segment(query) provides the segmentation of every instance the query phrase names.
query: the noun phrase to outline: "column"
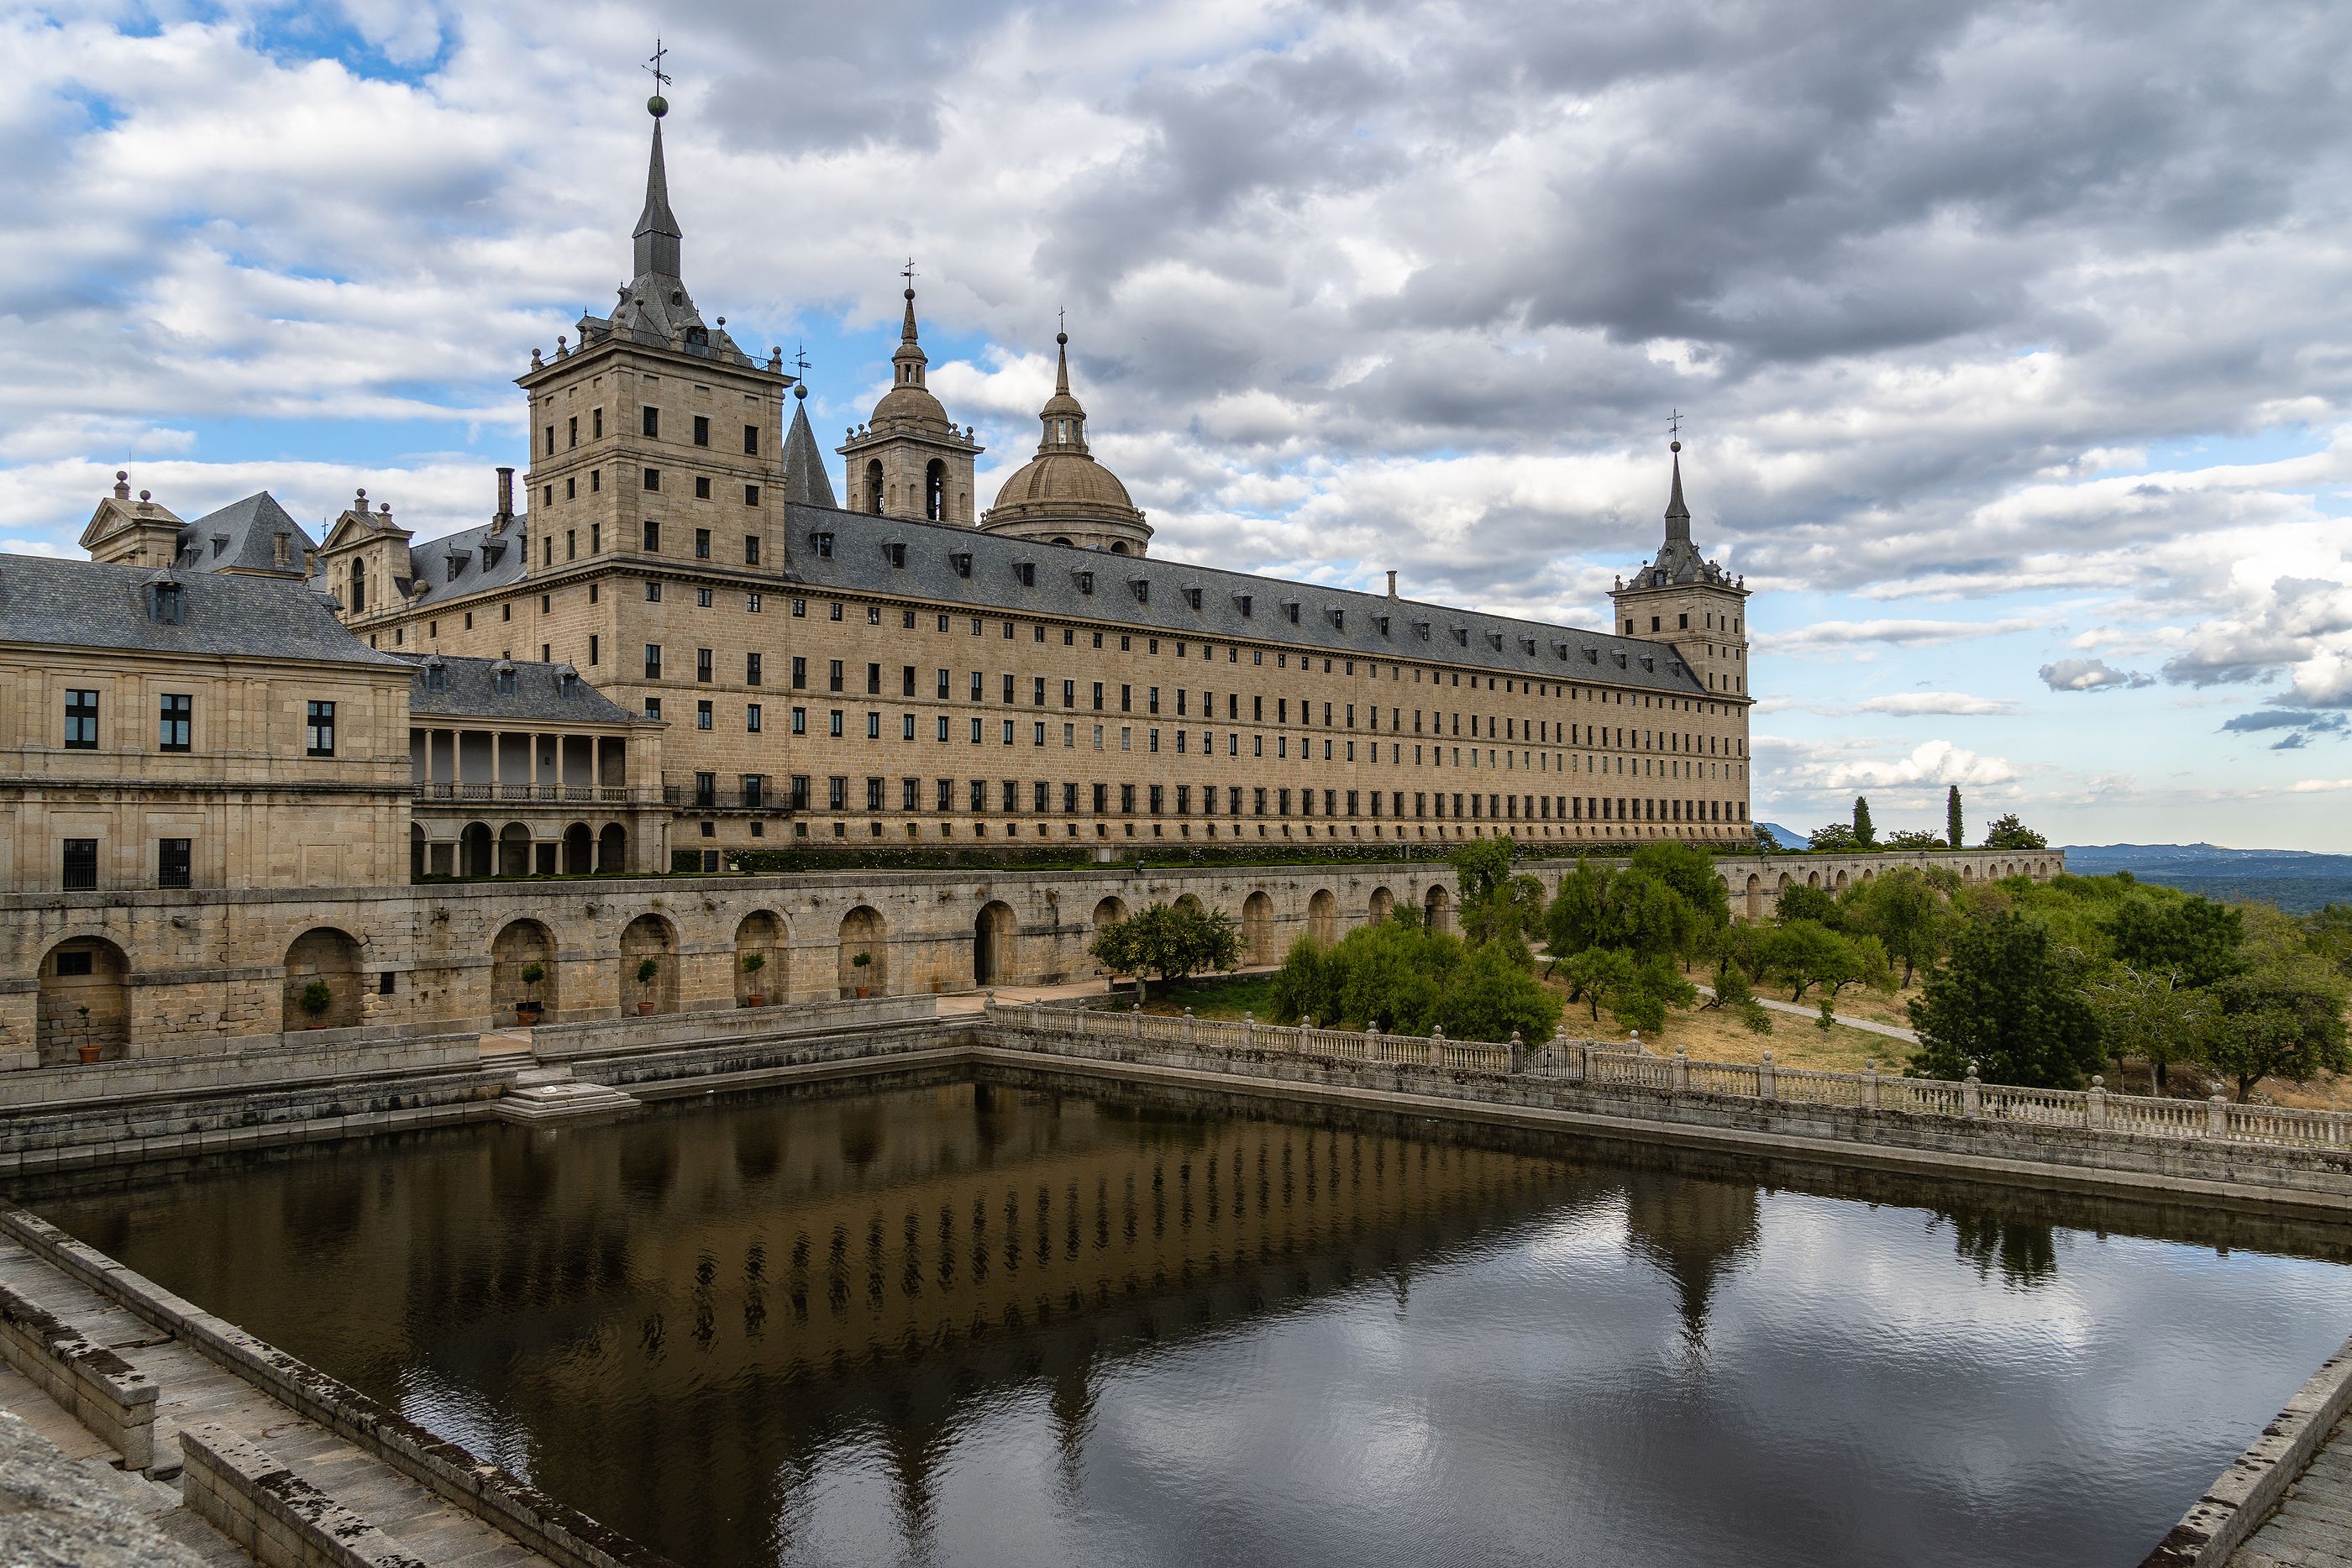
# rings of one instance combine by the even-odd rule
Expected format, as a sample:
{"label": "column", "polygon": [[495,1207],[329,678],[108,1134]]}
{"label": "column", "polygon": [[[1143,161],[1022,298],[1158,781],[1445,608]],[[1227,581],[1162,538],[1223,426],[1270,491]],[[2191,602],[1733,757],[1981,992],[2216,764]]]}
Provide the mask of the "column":
{"label": "column", "polygon": [[601,792],[603,785],[602,753],[601,737],[592,735],[585,739],[590,755],[592,789]]}

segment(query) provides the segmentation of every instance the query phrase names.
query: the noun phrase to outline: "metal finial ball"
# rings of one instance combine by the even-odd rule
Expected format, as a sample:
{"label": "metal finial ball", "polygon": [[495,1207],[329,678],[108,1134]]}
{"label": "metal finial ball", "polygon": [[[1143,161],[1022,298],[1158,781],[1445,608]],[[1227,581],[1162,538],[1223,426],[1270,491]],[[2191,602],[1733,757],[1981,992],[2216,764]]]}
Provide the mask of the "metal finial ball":
{"label": "metal finial ball", "polygon": [[807,389],[804,383],[794,385],[794,397],[804,400],[807,395]]}
{"label": "metal finial ball", "polygon": [[1679,440],[1670,442],[1670,451],[1675,453],[1679,453],[1681,446]]}
{"label": "metal finial ball", "polygon": [[1066,346],[1068,340],[1067,332],[1057,332],[1056,339],[1057,345]]}
{"label": "metal finial ball", "polygon": [[127,470],[118,471],[116,477],[119,482],[127,482],[128,477],[128,474]]}
{"label": "metal finial ball", "polygon": [[649,98],[646,105],[648,113],[657,119],[666,116],[669,107],[665,97],[657,93]]}

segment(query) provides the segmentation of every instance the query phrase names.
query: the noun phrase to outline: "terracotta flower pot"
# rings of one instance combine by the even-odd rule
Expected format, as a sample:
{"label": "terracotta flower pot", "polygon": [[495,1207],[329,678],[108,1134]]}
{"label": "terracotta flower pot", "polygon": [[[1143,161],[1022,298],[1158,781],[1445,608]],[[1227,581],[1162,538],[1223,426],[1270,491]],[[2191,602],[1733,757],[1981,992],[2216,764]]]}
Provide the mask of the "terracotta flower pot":
{"label": "terracotta flower pot", "polygon": [[543,1005],[535,1001],[521,1001],[515,1004],[519,1022],[525,1027],[534,1026],[542,1015]]}
{"label": "terracotta flower pot", "polygon": [[870,988],[860,984],[855,988],[856,997],[860,999],[867,998],[870,995]]}
{"label": "terracotta flower pot", "polygon": [[749,1007],[759,1008],[766,1005],[766,999],[763,994],[753,992],[747,995],[746,1003]]}
{"label": "terracotta flower pot", "polygon": [[635,1005],[636,1010],[639,1016],[650,1016],[654,1010],[654,1003],[650,1000],[639,1000]]}
{"label": "terracotta flower pot", "polygon": [[79,1063],[85,1065],[96,1064],[100,1061],[103,1048],[96,1044],[86,1043],[80,1045],[78,1049]]}

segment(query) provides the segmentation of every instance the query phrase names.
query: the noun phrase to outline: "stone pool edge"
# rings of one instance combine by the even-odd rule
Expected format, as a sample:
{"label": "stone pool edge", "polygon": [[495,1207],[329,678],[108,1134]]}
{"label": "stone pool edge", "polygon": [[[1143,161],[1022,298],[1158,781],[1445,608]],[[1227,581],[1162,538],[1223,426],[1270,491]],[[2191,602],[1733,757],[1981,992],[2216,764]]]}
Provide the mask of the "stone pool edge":
{"label": "stone pool edge", "polygon": [[2336,1425],[2352,1411],[2352,1340],[2347,1340],[2289,1400],[2280,1413],[2227,1469],[2142,1563],[2142,1568],[2221,1568],[2278,1505],[2290,1486],[2305,1471]]}

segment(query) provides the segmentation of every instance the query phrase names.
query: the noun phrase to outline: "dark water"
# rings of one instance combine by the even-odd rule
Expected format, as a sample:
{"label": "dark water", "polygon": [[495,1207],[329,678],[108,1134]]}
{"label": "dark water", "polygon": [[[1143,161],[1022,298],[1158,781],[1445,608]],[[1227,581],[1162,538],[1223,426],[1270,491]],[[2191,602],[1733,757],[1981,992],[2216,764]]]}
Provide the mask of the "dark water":
{"label": "dark water", "polygon": [[1310,1126],[968,1083],[852,1099],[701,1101],[616,1124],[554,1131],[482,1127],[200,1165],[114,1187],[27,1193],[43,1212],[159,1281],[507,1466],[683,1563],[1049,1563],[2133,1564],[2352,1327],[2339,1233],[1818,1173],[1617,1164],[1588,1148],[1468,1146],[1427,1125]]}

